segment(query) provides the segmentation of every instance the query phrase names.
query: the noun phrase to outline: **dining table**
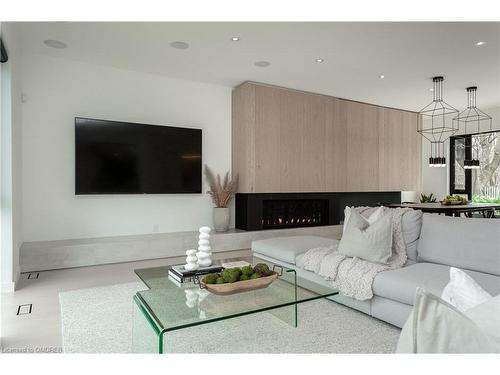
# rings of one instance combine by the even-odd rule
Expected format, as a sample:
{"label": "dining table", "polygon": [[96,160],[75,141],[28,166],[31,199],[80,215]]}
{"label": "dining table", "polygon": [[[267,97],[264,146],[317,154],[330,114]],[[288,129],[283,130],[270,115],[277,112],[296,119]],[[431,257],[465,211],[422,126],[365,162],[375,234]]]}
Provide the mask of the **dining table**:
{"label": "dining table", "polygon": [[474,212],[480,214],[484,218],[495,218],[495,211],[500,210],[500,203],[483,203],[469,202],[466,204],[453,204],[447,205],[440,203],[406,203],[396,204],[392,203],[388,204],[382,204],[383,206],[395,208],[397,207],[410,208],[424,212],[430,213],[443,214],[447,216],[454,216],[459,217],[463,215],[467,217],[473,217]]}

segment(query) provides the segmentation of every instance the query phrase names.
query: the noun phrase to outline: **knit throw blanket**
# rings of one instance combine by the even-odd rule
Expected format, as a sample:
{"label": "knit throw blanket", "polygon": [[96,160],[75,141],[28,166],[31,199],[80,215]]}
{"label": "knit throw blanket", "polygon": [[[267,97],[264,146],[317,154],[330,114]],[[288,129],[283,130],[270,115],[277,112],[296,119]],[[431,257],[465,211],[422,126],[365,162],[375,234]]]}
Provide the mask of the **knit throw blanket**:
{"label": "knit throw blanket", "polygon": [[[328,248],[317,248],[309,250],[304,256],[303,260],[305,269],[316,273],[323,277],[328,281],[344,295],[359,300],[365,300],[373,298],[373,292],[372,287],[375,276],[380,272],[388,270],[400,268],[405,264],[407,259],[406,248],[402,232],[402,214],[412,209],[406,208],[400,208],[392,209],[386,208],[392,215],[393,226],[392,251],[392,255],[387,264],[383,264],[375,263],[354,257],[345,256],[337,251],[338,243]],[[360,214],[367,216],[374,208],[361,207],[356,208]]]}

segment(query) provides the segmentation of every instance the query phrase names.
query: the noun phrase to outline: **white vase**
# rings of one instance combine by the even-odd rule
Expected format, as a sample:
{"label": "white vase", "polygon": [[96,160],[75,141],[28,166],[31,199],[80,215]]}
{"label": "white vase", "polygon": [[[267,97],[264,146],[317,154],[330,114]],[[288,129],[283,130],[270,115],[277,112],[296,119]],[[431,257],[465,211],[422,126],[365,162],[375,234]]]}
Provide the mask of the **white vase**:
{"label": "white vase", "polygon": [[221,208],[215,207],[213,213],[213,218],[215,230],[217,232],[223,232],[228,231],[230,222],[230,212],[229,208]]}

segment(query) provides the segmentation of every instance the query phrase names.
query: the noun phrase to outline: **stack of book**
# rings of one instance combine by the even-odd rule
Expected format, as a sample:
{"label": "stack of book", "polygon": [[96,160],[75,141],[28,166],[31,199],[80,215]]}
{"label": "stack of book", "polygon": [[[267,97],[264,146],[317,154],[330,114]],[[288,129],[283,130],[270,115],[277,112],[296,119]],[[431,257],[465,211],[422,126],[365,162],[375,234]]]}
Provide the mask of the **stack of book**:
{"label": "stack of book", "polygon": [[177,265],[171,267],[168,271],[168,275],[178,282],[181,283],[192,280],[193,276],[199,276],[208,274],[221,272],[224,268],[220,265],[213,265],[206,267],[200,267],[195,270],[186,270],[183,265]]}

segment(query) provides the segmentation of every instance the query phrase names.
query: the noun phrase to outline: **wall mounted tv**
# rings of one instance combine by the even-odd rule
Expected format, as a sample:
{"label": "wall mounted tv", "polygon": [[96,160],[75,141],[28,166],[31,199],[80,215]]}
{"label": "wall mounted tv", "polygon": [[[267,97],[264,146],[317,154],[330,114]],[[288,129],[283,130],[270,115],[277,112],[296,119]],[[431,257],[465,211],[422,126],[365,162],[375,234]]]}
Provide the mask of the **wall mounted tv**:
{"label": "wall mounted tv", "polygon": [[94,194],[159,194],[182,193],[201,193],[202,185],[202,129],[196,129],[101,120],[75,117],[75,146],[76,151],[75,176],[75,195]]}

